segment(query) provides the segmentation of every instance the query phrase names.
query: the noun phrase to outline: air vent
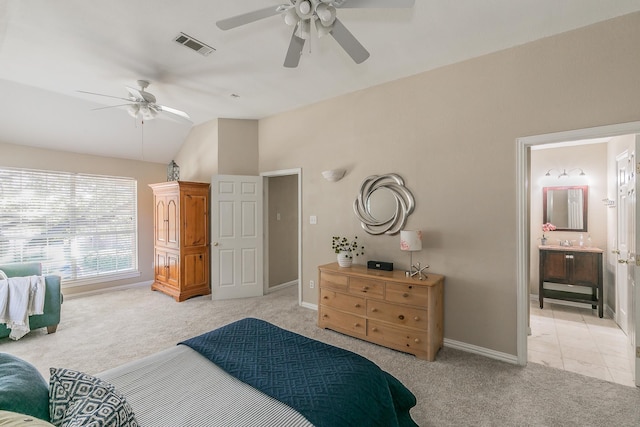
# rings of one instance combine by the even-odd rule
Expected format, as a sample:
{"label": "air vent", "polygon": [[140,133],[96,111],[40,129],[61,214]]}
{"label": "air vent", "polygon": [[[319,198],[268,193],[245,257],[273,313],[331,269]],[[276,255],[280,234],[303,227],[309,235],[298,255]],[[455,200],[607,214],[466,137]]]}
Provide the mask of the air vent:
{"label": "air vent", "polygon": [[186,34],[181,32],[174,40],[178,43],[183,45],[199,53],[204,56],[208,56],[212,52],[216,50],[213,47],[209,46]]}

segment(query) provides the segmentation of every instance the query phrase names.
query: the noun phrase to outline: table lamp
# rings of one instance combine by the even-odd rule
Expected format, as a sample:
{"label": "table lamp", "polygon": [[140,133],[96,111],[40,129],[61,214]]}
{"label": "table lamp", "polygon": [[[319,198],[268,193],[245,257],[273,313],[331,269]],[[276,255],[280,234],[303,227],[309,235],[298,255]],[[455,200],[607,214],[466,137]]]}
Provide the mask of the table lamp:
{"label": "table lamp", "polygon": [[412,252],[422,250],[422,232],[418,230],[402,230],[400,233],[400,247],[402,251],[410,251],[410,269],[408,273],[411,277],[418,276],[419,280],[424,280],[423,270],[430,266],[421,267],[419,262],[415,265],[413,265],[412,258]]}

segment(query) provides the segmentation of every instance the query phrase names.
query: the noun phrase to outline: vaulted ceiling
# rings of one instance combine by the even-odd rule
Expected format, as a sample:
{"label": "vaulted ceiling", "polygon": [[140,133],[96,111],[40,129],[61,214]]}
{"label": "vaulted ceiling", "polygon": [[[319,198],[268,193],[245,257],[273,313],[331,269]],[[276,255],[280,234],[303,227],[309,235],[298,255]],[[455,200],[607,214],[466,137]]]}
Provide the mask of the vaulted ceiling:
{"label": "vaulted ceiling", "polygon": [[[326,99],[640,10],[640,0],[416,0],[413,8],[336,9],[339,19],[371,54],[362,64],[356,64],[332,37],[318,38],[312,29],[297,68],[282,67],[293,29],[278,15],[222,32],[215,21],[270,6],[276,7],[289,0],[0,0],[0,142],[82,153],[166,163],[176,154],[192,126],[217,118],[258,119]],[[82,93],[86,91],[127,98],[127,86],[136,88],[139,78],[152,82],[146,91],[156,95],[157,103],[188,112],[193,124],[161,118],[143,121],[131,117],[124,107],[100,108],[121,104],[121,100]],[[173,40],[182,32],[216,49],[205,57]],[[376,4],[385,3],[381,0],[368,0]],[[350,0],[365,4],[367,0]]]}

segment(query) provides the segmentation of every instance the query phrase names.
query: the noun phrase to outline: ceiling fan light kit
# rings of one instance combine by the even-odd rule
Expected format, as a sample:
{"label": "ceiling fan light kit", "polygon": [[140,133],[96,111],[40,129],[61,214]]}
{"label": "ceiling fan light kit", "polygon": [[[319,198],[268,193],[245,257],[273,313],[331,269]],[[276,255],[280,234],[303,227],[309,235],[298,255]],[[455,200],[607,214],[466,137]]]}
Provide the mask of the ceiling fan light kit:
{"label": "ceiling fan light kit", "polygon": [[216,25],[222,30],[228,30],[275,15],[282,14],[285,24],[295,27],[289,45],[285,58],[284,66],[290,68],[297,67],[306,40],[310,38],[311,20],[313,20],[317,35],[321,37],[331,34],[336,41],[353,60],[357,65],[369,58],[369,53],[362,45],[337,18],[337,8],[412,8],[416,0],[289,0],[291,4],[282,4],[276,7],[269,7],[217,21]]}

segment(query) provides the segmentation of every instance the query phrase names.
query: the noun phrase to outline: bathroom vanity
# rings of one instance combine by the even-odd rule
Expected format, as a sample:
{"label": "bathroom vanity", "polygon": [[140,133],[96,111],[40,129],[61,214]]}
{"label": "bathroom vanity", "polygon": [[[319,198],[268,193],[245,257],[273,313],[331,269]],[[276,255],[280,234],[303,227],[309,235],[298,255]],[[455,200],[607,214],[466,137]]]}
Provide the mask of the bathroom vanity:
{"label": "bathroom vanity", "polygon": [[[540,308],[543,308],[544,298],[589,304],[594,310],[597,306],[599,318],[603,318],[603,250],[596,248],[591,248],[568,246],[545,245],[539,247],[540,252],[539,275],[539,298]],[[551,283],[565,285],[559,287],[545,288],[545,283]],[[585,289],[590,292],[578,292]]]}

